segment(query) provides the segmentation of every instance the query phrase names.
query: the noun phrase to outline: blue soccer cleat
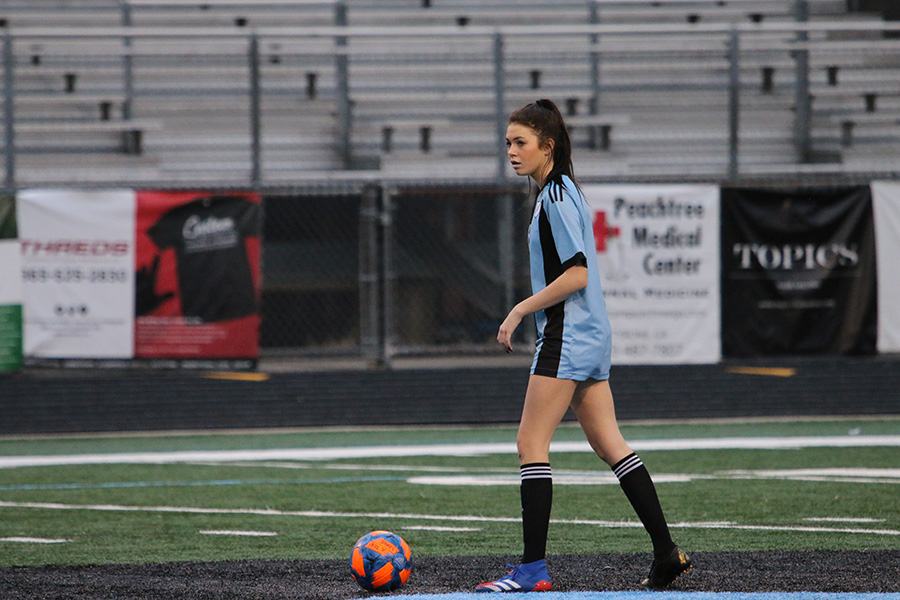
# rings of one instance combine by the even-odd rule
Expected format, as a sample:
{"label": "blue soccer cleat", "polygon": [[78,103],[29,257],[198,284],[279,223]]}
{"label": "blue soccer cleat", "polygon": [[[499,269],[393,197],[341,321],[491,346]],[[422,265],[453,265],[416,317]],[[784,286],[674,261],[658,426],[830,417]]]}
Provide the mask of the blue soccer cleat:
{"label": "blue soccer cleat", "polygon": [[517,567],[506,565],[514,570],[497,580],[480,584],[475,588],[475,592],[533,592],[548,591],[553,587],[546,569],[546,562],[543,560],[522,564]]}

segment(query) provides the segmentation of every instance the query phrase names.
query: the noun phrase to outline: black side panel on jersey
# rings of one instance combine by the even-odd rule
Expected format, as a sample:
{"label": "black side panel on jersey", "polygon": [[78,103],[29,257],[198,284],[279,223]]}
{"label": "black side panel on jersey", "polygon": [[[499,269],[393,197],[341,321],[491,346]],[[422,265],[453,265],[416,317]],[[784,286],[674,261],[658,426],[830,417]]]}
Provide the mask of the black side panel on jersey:
{"label": "black side panel on jersey", "polygon": [[[547,320],[544,328],[541,349],[534,370],[534,374],[556,377],[558,371],[562,348],[564,321],[564,312],[565,300],[544,310]],[[539,232],[545,283],[548,285],[562,274],[563,270],[561,262],[558,255],[549,220],[543,208],[539,215]]]}

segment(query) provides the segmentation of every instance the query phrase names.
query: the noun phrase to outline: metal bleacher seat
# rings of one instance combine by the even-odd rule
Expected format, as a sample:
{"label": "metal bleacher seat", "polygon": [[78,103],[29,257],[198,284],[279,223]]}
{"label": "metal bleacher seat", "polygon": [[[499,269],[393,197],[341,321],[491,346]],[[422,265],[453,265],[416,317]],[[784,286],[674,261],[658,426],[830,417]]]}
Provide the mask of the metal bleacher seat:
{"label": "metal bleacher seat", "polygon": [[130,9],[132,24],[136,26],[203,27],[313,26],[334,25],[335,0],[129,0],[125,0]]}
{"label": "metal bleacher seat", "polygon": [[[803,41],[793,29],[795,0],[605,0],[594,5],[584,0],[344,0],[72,0],[66,3],[20,0],[1,9],[9,31],[30,30],[32,35],[15,41],[15,125],[20,181],[38,181],[55,159],[59,165],[55,178],[240,185],[250,178],[253,127],[248,35],[258,33],[262,180],[280,185],[325,173],[364,176],[360,169],[388,176],[494,177],[498,152],[494,31],[503,31],[504,112],[540,97],[554,98],[569,118],[578,157],[576,166],[589,176],[623,175],[720,174],[728,161],[730,63],[728,53],[731,25],[740,26],[740,161],[751,172],[804,170],[793,136],[798,50],[808,58],[813,147],[840,161],[843,153],[852,158],[847,168],[862,168],[869,147],[883,148],[892,138],[899,101],[900,46],[864,25],[876,22],[871,16],[846,31],[813,28]],[[809,0],[809,22],[851,22],[844,0]],[[339,58],[347,65],[350,122],[341,122]],[[351,165],[341,151],[341,131],[348,127]],[[571,28],[572,33],[540,35],[541,26]],[[602,35],[583,28],[589,21],[602,25]],[[159,31],[158,35],[123,36],[129,31]],[[335,36],[344,22],[350,35],[339,41]],[[72,34],[98,27],[96,36]]]}

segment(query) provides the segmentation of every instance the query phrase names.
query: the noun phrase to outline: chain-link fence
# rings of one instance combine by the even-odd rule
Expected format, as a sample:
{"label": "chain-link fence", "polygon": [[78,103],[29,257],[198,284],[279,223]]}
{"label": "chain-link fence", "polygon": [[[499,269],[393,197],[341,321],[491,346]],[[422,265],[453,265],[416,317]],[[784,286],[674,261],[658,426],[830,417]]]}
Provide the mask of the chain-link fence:
{"label": "chain-link fence", "polygon": [[358,352],[361,344],[360,243],[361,195],[357,193],[283,196],[266,196],[264,204],[263,281],[261,345],[272,348],[302,348],[319,352],[324,349]]}
{"label": "chain-link fence", "polygon": [[27,187],[229,188],[261,190],[265,201],[261,344],[266,352],[356,354],[382,361],[401,353],[492,347],[496,326],[528,287],[523,239],[529,215],[527,193],[512,178],[503,149],[508,112],[540,97],[553,98],[564,112],[575,147],[575,170],[581,181],[692,181],[744,183],[765,178],[815,183],[895,177],[900,170],[897,77],[900,61],[897,23],[848,13],[859,2],[797,0],[699,8],[699,3],[572,1],[545,3],[460,2],[457,9],[437,10],[427,2],[297,1],[230,3],[96,1],[90,8],[23,2],[4,5],[0,59],[3,112],[3,186],[10,192]]}
{"label": "chain-link fence", "polygon": [[304,193],[264,197],[263,288],[261,344],[266,351],[301,354],[359,354],[381,362],[399,354],[465,351],[494,348],[496,329],[511,306],[528,288],[524,238],[530,211],[527,191],[524,187],[468,186],[400,187],[374,185],[332,193]]}

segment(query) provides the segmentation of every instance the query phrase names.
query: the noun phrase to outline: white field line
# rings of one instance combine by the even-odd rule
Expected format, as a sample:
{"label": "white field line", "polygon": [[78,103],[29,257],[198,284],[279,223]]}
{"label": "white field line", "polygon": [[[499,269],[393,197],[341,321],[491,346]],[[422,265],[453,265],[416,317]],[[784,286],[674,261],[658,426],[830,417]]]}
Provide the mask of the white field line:
{"label": "white field line", "polygon": [[17,543],[40,544],[58,544],[70,542],[72,540],[66,539],[38,538],[34,537],[6,537],[4,538],[0,538],[0,542]]}
{"label": "white field line", "polygon": [[[517,474],[473,475],[415,476],[407,478],[407,483],[422,485],[469,486],[519,486],[521,482],[521,475]],[[553,471],[553,485],[620,485],[614,474],[601,472],[595,473],[565,474],[565,472]],[[702,475],[654,473],[653,480],[656,484],[669,483],[686,483],[695,479],[710,478]]]}
{"label": "white field line", "polygon": [[[273,509],[255,509],[161,506],[95,505],[81,505],[57,503],[0,501],[0,508],[23,508],[49,510],[72,510],[95,511],[235,515],[317,518],[328,518],[403,519],[425,521],[520,523],[522,517],[492,517],[472,515],[443,515],[381,512],[367,513],[323,511],[284,511]],[[726,529],[828,533],[849,533],[900,536],[900,530],[793,526],[742,525],[727,522],[684,522],[670,523],[669,528]],[[640,522],[579,519],[551,519],[551,523],[566,525],[593,526],[609,528],[644,528]]]}
{"label": "white field line", "polygon": [[893,479],[875,478],[845,477],[837,477],[823,476],[819,477],[813,476],[796,476],[792,477],[788,476],[766,478],[757,476],[743,477],[734,476],[729,479],[778,479],[794,481],[813,482],[848,483],[881,484],[895,484],[900,483],[900,480]]}
{"label": "white field line", "polygon": [[299,470],[319,469],[323,470],[393,472],[464,473],[479,472],[505,474],[509,473],[509,468],[489,467],[464,467],[390,464],[377,465],[371,464],[307,462],[244,462],[197,462],[192,464],[202,466],[220,466],[256,468],[288,469]]}
{"label": "white field line", "polygon": [[278,532],[258,531],[234,530],[203,530],[198,532],[203,535],[235,536],[250,537],[273,537],[278,536]]}
{"label": "white field line", "polygon": [[[514,443],[464,443],[450,444],[285,449],[153,452],[60,455],[10,456],[0,457],[0,468],[67,465],[104,464],[155,464],[197,462],[273,461],[281,460],[312,461],[347,459],[364,457],[375,458],[421,456],[480,456],[494,454],[515,454],[517,450]],[[635,451],[676,450],[761,449],[792,449],[818,447],[900,447],[900,435],[884,435],[879,436],[846,436],[762,437],[646,440],[635,440],[629,444]],[[592,452],[587,442],[558,442],[551,445],[551,451],[569,453]]]}
{"label": "white field line", "polygon": [[[721,471],[710,474],[690,473],[655,473],[653,479],[656,484],[687,483],[697,480],[740,480],[757,481],[762,480],[870,484],[900,484],[900,473],[895,469],[825,469],[747,471]],[[412,475],[417,472],[430,473],[430,469],[419,470],[416,466],[392,465],[392,469],[385,469],[380,465],[357,465],[355,470],[364,472],[370,470],[399,472],[404,475],[392,479],[416,485],[471,486],[483,487],[492,486],[518,486],[521,482],[519,474],[506,469],[473,468],[470,473],[464,468],[452,468],[453,474],[433,475]],[[320,479],[306,480],[245,480],[237,479],[204,481],[196,479],[188,481],[153,481],[107,482],[79,484],[4,486],[0,485],[2,491],[13,489],[82,489],[101,488],[206,486],[271,484],[288,485],[322,484],[353,481],[354,479],[340,478],[335,480]],[[611,471],[558,470],[553,472],[555,485],[576,486],[619,485],[619,481]],[[256,462],[226,464],[252,468]],[[368,477],[359,474],[358,481],[367,481]],[[309,464],[297,463],[311,469]],[[322,462],[322,469],[330,465]],[[216,463],[198,463],[206,466]]]}
{"label": "white field line", "polygon": [[847,523],[880,523],[885,521],[885,519],[881,519],[862,517],[858,518],[854,517],[805,517],[803,521],[816,522]]}
{"label": "white field line", "polygon": [[[796,469],[752,471],[748,470],[724,471],[711,474],[684,474],[654,473],[653,477],[654,483],[685,483],[697,480],[780,480],[818,482],[900,484],[900,469],[886,468],[823,468],[821,469]],[[489,475],[469,474],[447,475],[418,475],[407,478],[408,483],[424,485],[483,486],[520,485],[520,478],[518,474],[505,473]],[[610,472],[554,471],[554,485],[618,485],[618,479]]]}
{"label": "white field line", "polygon": [[481,528],[469,527],[457,527],[435,526],[420,526],[410,525],[401,527],[404,530],[426,531],[447,532],[474,532],[481,531]]}
{"label": "white field line", "polygon": [[746,475],[767,478],[776,478],[780,477],[793,479],[804,477],[861,477],[893,479],[900,479],[900,468],[845,468],[820,468],[773,470],[736,470],[724,472],[727,474],[732,474],[736,476]]}
{"label": "white field line", "polygon": [[[416,473],[438,473],[455,475],[414,476],[407,478],[407,483],[432,485],[463,485],[478,486],[501,485],[520,485],[519,473],[510,473],[509,468],[485,467],[460,467],[393,464],[376,465],[340,463],[258,462],[233,462],[229,463],[190,463],[205,466],[225,466],[254,468],[261,467],[279,469],[316,469]],[[786,479],[796,481],[860,483],[900,483],[900,469],[882,468],[822,468],[818,469],[752,470],[734,470],[717,472],[713,474],[679,474],[653,473],[654,483],[682,483],[702,479],[710,480],[721,479],[747,480],[758,479]],[[618,480],[612,472],[558,469],[553,472],[555,484],[568,485],[619,485]]]}

